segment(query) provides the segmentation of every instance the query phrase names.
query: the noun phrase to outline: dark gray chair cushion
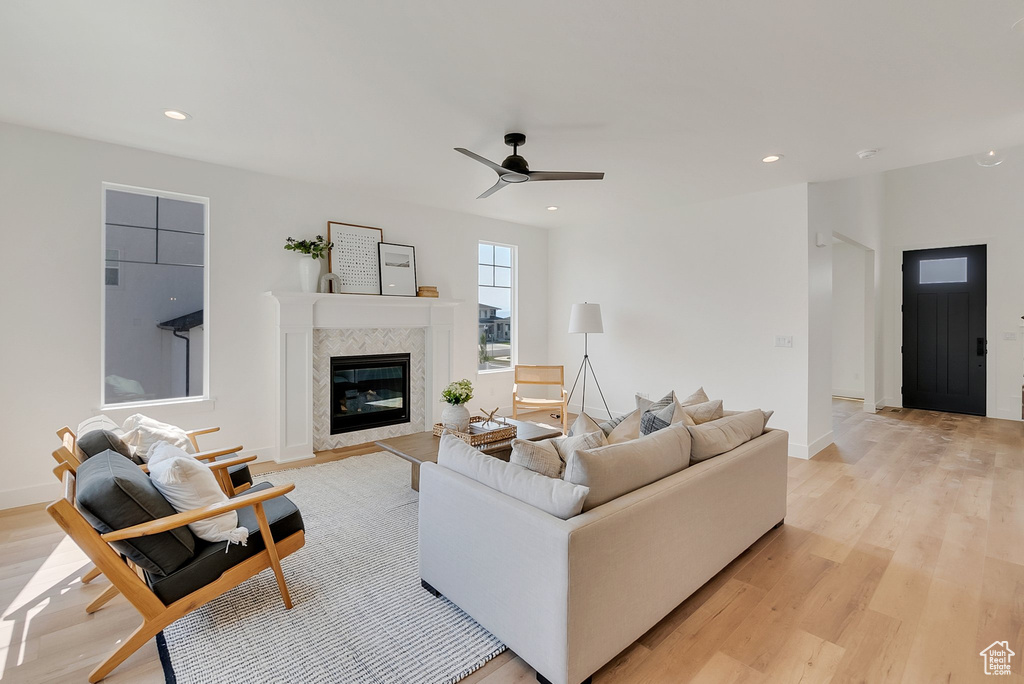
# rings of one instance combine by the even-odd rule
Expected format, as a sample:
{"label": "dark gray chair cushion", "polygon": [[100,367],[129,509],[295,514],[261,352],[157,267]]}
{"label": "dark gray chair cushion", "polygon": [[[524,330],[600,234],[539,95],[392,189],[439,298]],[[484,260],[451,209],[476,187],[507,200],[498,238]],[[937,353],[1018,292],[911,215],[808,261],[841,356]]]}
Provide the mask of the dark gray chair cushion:
{"label": "dark gray chair cushion", "polygon": [[[229,467],[228,471],[233,487],[237,488],[245,484],[252,485],[253,483],[252,477],[248,465],[244,463],[238,465]],[[238,454],[232,454],[221,458],[230,458]],[[222,460],[220,458],[215,460]]]}
{"label": "dark gray chair cushion", "polygon": [[[213,582],[225,571],[265,549],[255,512],[251,506],[238,510],[239,525],[247,528],[250,532],[246,546],[231,544],[225,553],[226,542],[207,542],[197,538],[195,556],[190,562],[174,572],[162,577],[147,573],[147,582],[161,601],[168,605]],[[301,513],[288,498],[283,496],[266,501],[263,505],[274,539],[279,541],[305,528]],[[245,494],[266,489],[273,485],[266,483],[261,483],[248,490]]]}
{"label": "dark gray chair cushion", "polygon": [[[151,482],[149,476],[136,465],[116,452],[109,450],[89,458],[79,466],[76,476],[76,500],[78,508],[89,523],[102,534],[178,513]],[[191,560],[196,548],[196,539],[186,526],[168,532],[112,543],[115,549],[148,572],[160,575],[171,573]]]}
{"label": "dark gray chair cushion", "polygon": [[143,464],[142,459],[134,455],[128,445],[114,432],[104,429],[99,429],[87,432],[79,436],[76,442],[78,447],[83,453],[86,459],[108,450],[113,450],[137,464]]}

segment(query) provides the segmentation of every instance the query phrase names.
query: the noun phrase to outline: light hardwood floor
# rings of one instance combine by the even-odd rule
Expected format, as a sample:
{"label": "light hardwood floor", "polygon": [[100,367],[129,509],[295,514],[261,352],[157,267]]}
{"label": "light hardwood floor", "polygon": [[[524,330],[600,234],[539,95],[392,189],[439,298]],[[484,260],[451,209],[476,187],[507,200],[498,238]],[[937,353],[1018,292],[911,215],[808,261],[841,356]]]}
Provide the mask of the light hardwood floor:
{"label": "light hardwood floor", "polygon": [[[768,534],[594,676],[594,682],[964,682],[985,680],[979,652],[995,640],[1008,640],[1016,654],[1008,682],[1023,682],[1024,660],[1024,423],[909,410],[862,414],[858,402],[834,401],[836,444],[811,461],[790,460],[789,509],[784,527]],[[37,506],[0,514],[0,680],[7,682],[84,682],[89,669],[140,621],[122,598],[95,614],[87,617],[83,607],[107,586],[103,578],[83,587],[78,580],[86,559]],[[512,653],[504,653],[465,681],[474,684],[505,684],[533,682],[534,672]],[[155,647],[151,642],[104,681],[158,684],[163,681]],[[325,453],[318,460],[337,459],[374,448]]]}

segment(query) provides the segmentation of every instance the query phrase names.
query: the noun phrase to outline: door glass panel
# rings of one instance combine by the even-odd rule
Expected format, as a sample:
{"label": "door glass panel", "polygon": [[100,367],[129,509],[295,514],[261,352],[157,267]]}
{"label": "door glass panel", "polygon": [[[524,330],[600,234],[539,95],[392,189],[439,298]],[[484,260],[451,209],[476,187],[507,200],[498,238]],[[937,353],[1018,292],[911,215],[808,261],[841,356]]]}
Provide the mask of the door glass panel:
{"label": "door glass panel", "polygon": [[920,260],[920,271],[919,284],[956,283],[967,283],[967,257],[956,257],[952,258],[925,260]]}

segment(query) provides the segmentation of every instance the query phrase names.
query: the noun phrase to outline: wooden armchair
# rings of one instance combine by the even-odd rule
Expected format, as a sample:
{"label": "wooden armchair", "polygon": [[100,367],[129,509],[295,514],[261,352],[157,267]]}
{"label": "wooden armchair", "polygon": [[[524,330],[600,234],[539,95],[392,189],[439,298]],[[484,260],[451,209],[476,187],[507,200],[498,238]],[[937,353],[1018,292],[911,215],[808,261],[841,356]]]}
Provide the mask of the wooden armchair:
{"label": "wooden armchair", "polygon": [[[512,403],[513,419],[518,418],[519,409],[538,410],[559,409],[561,424],[563,434],[568,433],[568,393],[564,387],[564,366],[542,366],[516,365],[514,371],[514,379]],[[557,386],[560,391],[560,399],[549,399],[533,398],[520,396],[519,385],[534,386]]]}
{"label": "wooden armchair", "polygon": [[[88,461],[76,472],[66,463],[59,463],[54,471],[64,484],[64,496],[47,507],[48,513],[142,615],[143,622],[115,651],[90,674],[89,682],[99,682],[140,647],[177,619],[217,597],[267,568],[273,569],[281,596],[287,609],[292,607],[280,561],[304,545],[304,528],[299,510],[283,495],[293,490],[295,485],[273,486],[261,483],[247,493],[222,503],[156,518],[104,533],[97,530],[84,513],[77,489],[80,485],[94,497],[106,485],[103,481],[113,469],[134,486],[156,490],[138,468],[129,468],[130,462],[117,463],[118,457],[101,455],[89,460],[107,461],[92,465]],[[247,546],[230,545],[226,554],[223,542],[205,542],[192,536],[186,525],[233,510],[238,511],[240,525],[259,533],[250,535]],[[183,533],[194,542],[194,552],[170,572],[161,573],[130,566],[121,556],[136,553],[145,542],[145,558],[155,557],[162,548],[169,546],[180,556],[184,551],[174,545]],[[108,526],[110,522],[99,520],[100,527]],[[204,580],[211,575],[218,578],[210,582]]]}

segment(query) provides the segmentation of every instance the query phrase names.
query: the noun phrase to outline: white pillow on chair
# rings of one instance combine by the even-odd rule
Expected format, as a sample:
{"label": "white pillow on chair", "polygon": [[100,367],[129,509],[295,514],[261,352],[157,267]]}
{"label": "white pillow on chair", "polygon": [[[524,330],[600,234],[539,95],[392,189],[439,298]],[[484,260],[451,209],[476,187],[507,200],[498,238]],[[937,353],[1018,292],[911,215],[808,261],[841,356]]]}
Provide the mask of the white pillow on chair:
{"label": "white pillow on chair", "polygon": [[[176,511],[183,512],[228,500],[209,466],[199,461],[176,446],[161,441],[154,444],[151,449],[151,457],[148,464],[151,481]],[[224,541],[245,544],[249,533],[246,527],[238,527],[238,516],[236,510],[189,524],[189,529],[199,538],[208,541]]]}
{"label": "white pillow on chair", "polygon": [[122,438],[128,445],[134,448],[135,454],[145,462],[149,461],[149,451],[158,441],[163,441],[180,448],[188,453],[197,453],[186,432],[179,427],[160,422],[141,414],[134,414],[126,419],[122,427],[124,431]]}

